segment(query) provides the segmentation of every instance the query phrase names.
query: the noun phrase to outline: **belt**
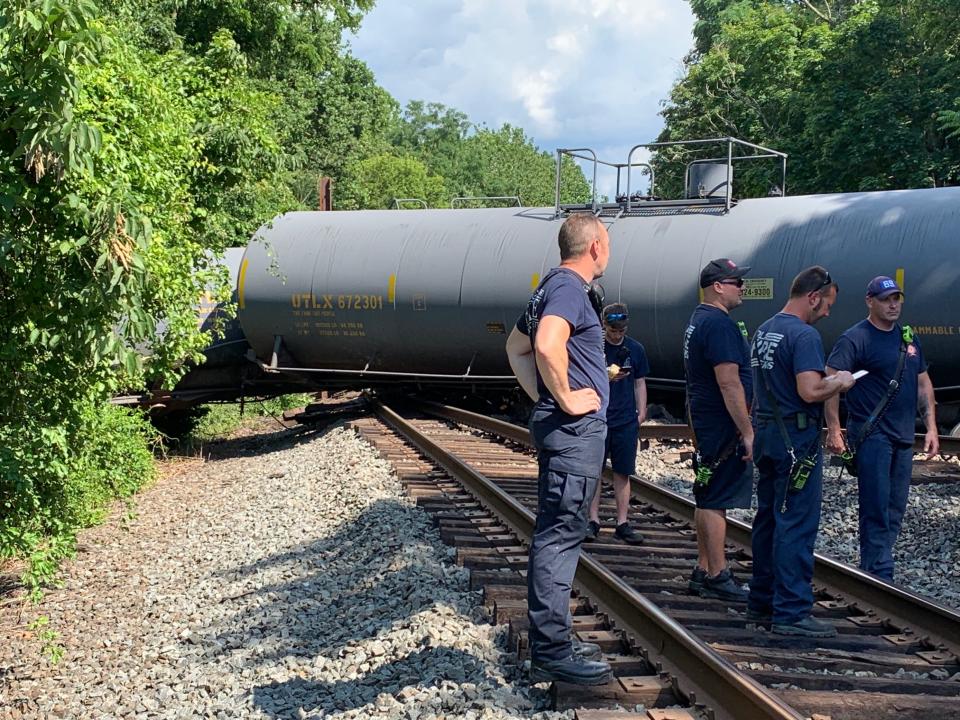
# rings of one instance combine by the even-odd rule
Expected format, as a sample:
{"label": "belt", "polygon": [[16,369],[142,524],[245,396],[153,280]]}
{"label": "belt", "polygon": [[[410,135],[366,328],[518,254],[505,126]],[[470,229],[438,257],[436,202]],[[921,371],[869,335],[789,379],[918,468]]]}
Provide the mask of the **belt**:
{"label": "belt", "polygon": [[[783,416],[784,423],[802,424],[805,420],[808,427],[812,425],[820,428],[821,421],[819,416],[811,416],[804,412],[800,412]],[[756,412],[755,415],[758,423],[766,424],[770,422],[775,422],[775,417],[772,413]]]}

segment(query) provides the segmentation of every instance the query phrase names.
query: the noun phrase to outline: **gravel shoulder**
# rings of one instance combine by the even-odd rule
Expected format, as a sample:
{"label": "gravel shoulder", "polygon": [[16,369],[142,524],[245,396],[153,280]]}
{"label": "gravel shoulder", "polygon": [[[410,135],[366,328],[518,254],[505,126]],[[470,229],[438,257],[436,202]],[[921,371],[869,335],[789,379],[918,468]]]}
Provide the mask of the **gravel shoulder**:
{"label": "gravel shoulder", "polygon": [[[65,567],[63,588],[51,590],[39,607],[27,607],[19,622],[9,605],[0,614],[0,718],[182,718],[440,718],[562,718],[572,714],[546,712],[547,693],[522,682],[512,656],[503,652],[506,628],[489,626],[478,593],[469,591],[466,571],[454,564],[453,550],[442,544],[429,519],[406,498],[392,469],[350,430],[339,425],[322,433],[273,428],[210,446],[210,458],[165,463],[162,479],[138,497],[133,518],[117,512],[106,525],[82,533],[78,557]],[[52,665],[26,624],[39,615],[48,616],[64,656]]]}
{"label": "gravel shoulder", "polygon": [[[952,607],[960,609],[960,578],[955,571],[960,565],[960,483],[912,485],[900,537],[894,550],[895,582]],[[845,474],[840,478],[840,468],[825,468],[822,513],[816,551],[855,566],[859,560],[857,481]],[[650,449],[638,453],[637,474],[692,499],[693,474],[689,463],[676,460],[676,450],[665,445],[653,444]],[[748,523],[752,522],[756,504],[755,494],[752,510],[732,510],[729,515]]]}

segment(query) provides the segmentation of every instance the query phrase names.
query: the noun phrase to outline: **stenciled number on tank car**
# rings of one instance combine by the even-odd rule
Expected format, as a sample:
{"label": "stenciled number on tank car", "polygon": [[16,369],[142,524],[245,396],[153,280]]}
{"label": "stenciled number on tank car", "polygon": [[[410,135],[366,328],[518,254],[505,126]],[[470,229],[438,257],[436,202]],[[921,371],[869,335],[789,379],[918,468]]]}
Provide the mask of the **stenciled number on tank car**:
{"label": "stenciled number on tank car", "polygon": [[338,295],[337,303],[338,309],[355,310],[383,310],[383,295],[378,295],[356,294],[353,295],[347,294],[345,295]]}

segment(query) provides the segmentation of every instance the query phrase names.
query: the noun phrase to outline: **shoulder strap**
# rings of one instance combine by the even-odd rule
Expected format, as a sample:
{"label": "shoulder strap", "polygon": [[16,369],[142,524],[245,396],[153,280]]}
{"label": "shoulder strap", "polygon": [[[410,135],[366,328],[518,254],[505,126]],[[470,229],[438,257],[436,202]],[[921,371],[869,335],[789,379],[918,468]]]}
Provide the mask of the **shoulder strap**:
{"label": "shoulder strap", "polygon": [[912,337],[912,330],[907,326],[901,332],[901,340],[899,348],[898,363],[894,376],[890,381],[884,395],[879,401],[858,434],[855,444],[850,449],[854,451],[875,428],[889,407],[900,388],[904,369],[908,343],[906,337],[909,328]]}
{"label": "shoulder strap", "polygon": [[766,371],[758,363],[758,371],[763,383],[767,399],[770,404],[773,415],[785,447],[794,463],[796,460],[795,450],[788,433],[780,406],[773,392],[768,379]]}

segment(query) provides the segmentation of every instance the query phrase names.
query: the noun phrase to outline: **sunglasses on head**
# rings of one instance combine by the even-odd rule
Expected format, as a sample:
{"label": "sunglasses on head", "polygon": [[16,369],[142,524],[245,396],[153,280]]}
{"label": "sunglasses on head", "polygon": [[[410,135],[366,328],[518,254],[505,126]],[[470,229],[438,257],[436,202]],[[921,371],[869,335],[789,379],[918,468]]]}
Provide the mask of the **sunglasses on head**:
{"label": "sunglasses on head", "polygon": [[810,292],[819,292],[825,288],[833,284],[833,281],[829,272],[830,271],[825,271],[825,277],[821,284]]}
{"label": "sunglasses on head", "polygon": [[744,287],[744,282],[743,278],[735,278],[737,279],[732,279],[717,281],[721,284],[726,285],[734,285],[739,288]]}
{"label": "sunglasses on head", "polygon": [[609,313],[605,315],[605,319],[608,323],[615,322],[625,322],[628,318],[628,313]]}

